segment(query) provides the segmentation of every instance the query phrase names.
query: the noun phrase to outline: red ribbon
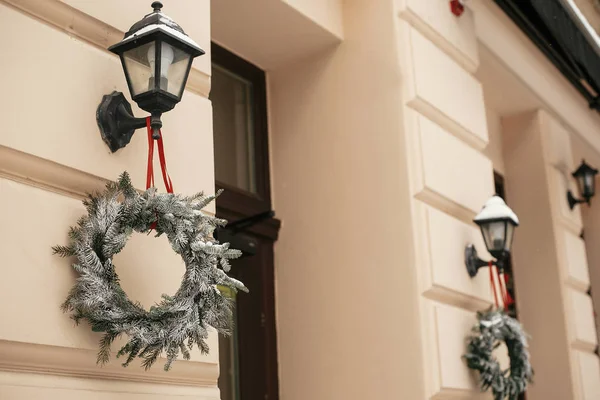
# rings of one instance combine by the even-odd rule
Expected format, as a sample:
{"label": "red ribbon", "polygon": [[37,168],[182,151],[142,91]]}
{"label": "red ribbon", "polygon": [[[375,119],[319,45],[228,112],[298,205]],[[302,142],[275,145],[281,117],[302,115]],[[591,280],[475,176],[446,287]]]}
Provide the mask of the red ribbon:
{"label": "red ribbon", "polygon": [[489,261],[488,267],[490,276],[490,282],[493,294],[494,294],[495,305],[497,309],[499,306],[498,298],[494,277],[494,266],[492,261]]}
{"label": "red ribbon", "polygon": [[[503,277],[501,286],[503,290],[503,300],[505,308],[506,311],[510,305],[514,303],[514,301],[507,290],[509,278],[509,275],[503,271],[502,271],[500,275],[504,276]],[[499,281],[500,280],[500,276],[498,276]]]}
{"label": "red ribbon", "polygon": [[[148,142],[149,147],[148,150],[147,173],[146,190],[154,186],[153,155],[154,157],[154,142],[151,125],[151,117],[147,117],[146,119]],[[166,161],[161,130],[159,130],[159,138],[156,140],[158,145],[159,159],[164,183],[167,193],[173,193],[173,187],[170,176],[167,171]],[[157,220],[151,224],[150,229],[152,230],[156,228]]]}
{"label": "red ribbon", "polygon": [[[514,299],[509,294],[507,289],[509,277],[503,270],[501,271],[493,265],[492,261],[489,262],[490,279],[490,283],[494,297],[495,305],[497,309],[499,306],[498,295],[495,280],[498,279],[498,289],[505,310],[507,310],[510,305],[514,303]],[[496,278],[494,278],[494,269],[495,273]]]}
{"label": "red ribbon", "polygon": [[[151,118],[147,116],[146,120],[149,149],[148,153],[147,176],[146,189],[154,186],[153,158],[154,152],[154,140],[152,136]],[[158,145],[159,158],[164,182],[167,193],[173,193],[173,187],[170,176],[167,171],[166,160],[164,152],[164,147],[161,130],[159,130],[159,139],[156,140]]]}

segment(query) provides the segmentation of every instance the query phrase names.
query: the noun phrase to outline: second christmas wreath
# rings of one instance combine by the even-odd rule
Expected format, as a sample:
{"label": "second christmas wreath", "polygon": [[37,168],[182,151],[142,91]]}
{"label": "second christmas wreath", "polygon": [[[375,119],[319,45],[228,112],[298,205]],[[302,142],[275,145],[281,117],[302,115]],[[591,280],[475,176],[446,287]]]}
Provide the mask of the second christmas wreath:
{"label": "second christmas wreath", "polygon": [[[519,322],[501,310],[491,309],[477,314],[478,323],[474,328],[474,334],[468,338],[467,352],[464,357],[469,368],[479,372],[482,392],[491,388],[495,400],[517,400],[519,394],[525,391],[528,384],[532,381],[533,371],[530,362],[526,335]],[[498,347],[505,342],[510,360],[510,367],[503,371],[498,361],[492,353]]]}

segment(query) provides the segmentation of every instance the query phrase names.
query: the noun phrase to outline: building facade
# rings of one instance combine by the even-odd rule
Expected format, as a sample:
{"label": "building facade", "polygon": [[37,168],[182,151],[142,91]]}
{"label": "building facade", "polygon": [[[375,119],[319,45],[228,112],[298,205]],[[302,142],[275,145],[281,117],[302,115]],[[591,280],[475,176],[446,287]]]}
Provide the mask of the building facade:
{"label": "building facade", "polygon": [[[144,189],[147,147],[143,133],[136,133],[128,146],[112,154],[100,137],[94,114],[103,95],[117,90],[129,95],[119,59],[106,50],[151,8],[148,0],[1,0],[0,16],[4,53],[0,55],[3,127],[0,134],[0,294],[0,399],[216,399],[233,400],[474,399],[491,397],[479,393],[477,378],[464,364],[465,340],[475,322],[475,313],[494,304],[487,273],[470,278],[464,266],[464,246],[473,242],[484,259],[486,254],[481,234],[471,220],[501,185],[508,203],[522,221],[515,235],[511,260],[518,317],[528,334],[536,382],[527,389],[527,400],[600,400],[600,367],[594,310],[600,305],[600,204],[569,209],[565,193],[578,191],[570,174],[582,160],[600,167],[600,118],[577,90],[495,0],[469,0],[461,16],[453,15],[447,0],[167,0],[163,9],[208,53],[194,61],[182,101],[162,119],[168,165],[177,193],[214,192],[215,185],[233,189],[211,211],[236,221],[273,209],[276,214],[251,226],[246,243],[260,248],[239,275],[250,283],[251,294],[239,294],[237,345],[210,338],[211,353],[175,363],[172,371],[121,366],[116,360],[101,368],[95,365],[99,336],[83,324],[77,327],[59,307],[76,277],[65,260],[52,255],[51,246],[66,242],[68,229],[85,211],[80,200],[126,170],[137,187]],[[183,269],[165,240],[137,234],[117,258],[123,289],[148,308],[164,293],[176,292]],[[253,119],[231,120],[238,114],[216,107],[227,103],[252,106]],[[600,20],[591,0],[578,1],[591,25]],[[253,132],[252,142],[234,135],[224,140],[219,131]],[[229,354],[232,379],[224,383],[223,354]],[[251,91],[229,89],[240,82],[251,85]]]}

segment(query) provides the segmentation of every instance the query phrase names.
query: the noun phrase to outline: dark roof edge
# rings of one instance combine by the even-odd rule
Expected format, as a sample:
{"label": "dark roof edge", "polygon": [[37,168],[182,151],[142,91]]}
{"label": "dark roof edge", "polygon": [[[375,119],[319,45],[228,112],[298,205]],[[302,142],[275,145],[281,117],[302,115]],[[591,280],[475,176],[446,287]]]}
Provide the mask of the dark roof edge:
{"label": "dark roof edge", "polygon": [[[519,7],[518,0],[493,0],[505,13],[538,48],[560,72],[585,99],[592,109],[600,113],[600,99],[593,96],[585,85],[581,83],[582,78],[563,55],[552,46],[550,40],[540,27],[533,23]],[[577,29],[581,29],[581,25],[576,21],[572,20]],[[589,33],[581,31],[581,34],[587,38]],[[558,0],[546,0],[549,1],[558,1],[562,6],[562,1]],[[592,48],[591,42],[586,44]],[[600,56],[595,55],[600,61]],[[571,20],[574,17],[570,16]],[[593,49],[594,53],[597,50]]]}

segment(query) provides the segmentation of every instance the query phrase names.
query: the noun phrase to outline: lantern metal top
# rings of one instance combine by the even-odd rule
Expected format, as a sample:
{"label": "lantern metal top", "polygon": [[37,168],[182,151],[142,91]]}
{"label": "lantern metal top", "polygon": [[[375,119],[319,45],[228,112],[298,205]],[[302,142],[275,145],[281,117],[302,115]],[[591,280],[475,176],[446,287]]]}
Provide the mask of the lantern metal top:
{"label": "lantern metal top", "polygon": [[479,214],[475,217],[474,222],[479,225],[490,222],[505,220],[511,221],[516,226],[520,225],[517,215],[509,208],[501,197],[495,195],[487,201]]}
{"label": "lantern metal top", "polygon": [[582,162],[575,172],[572,173],[572,176],[576,178],[585,176],[589,174],[594,175],[598,174],[599,171],[586,163],[583,159]]}
{"label": "lantern metal top", "polygon": [[143,39],[151,35],[160,34],[164,34],[171,44],[175,45],[179,44],[186,48],[188,53],[193,57],[196,57],[205,54],[204,50],[193,40],[192,40],[176,22],[162,12],[163,5],[159,0],[152,3],[153,12],[144,16],[144,18],[134,24],[125,34],[123,40],[108,48],[109,51],[118,54],[144,43]]}

